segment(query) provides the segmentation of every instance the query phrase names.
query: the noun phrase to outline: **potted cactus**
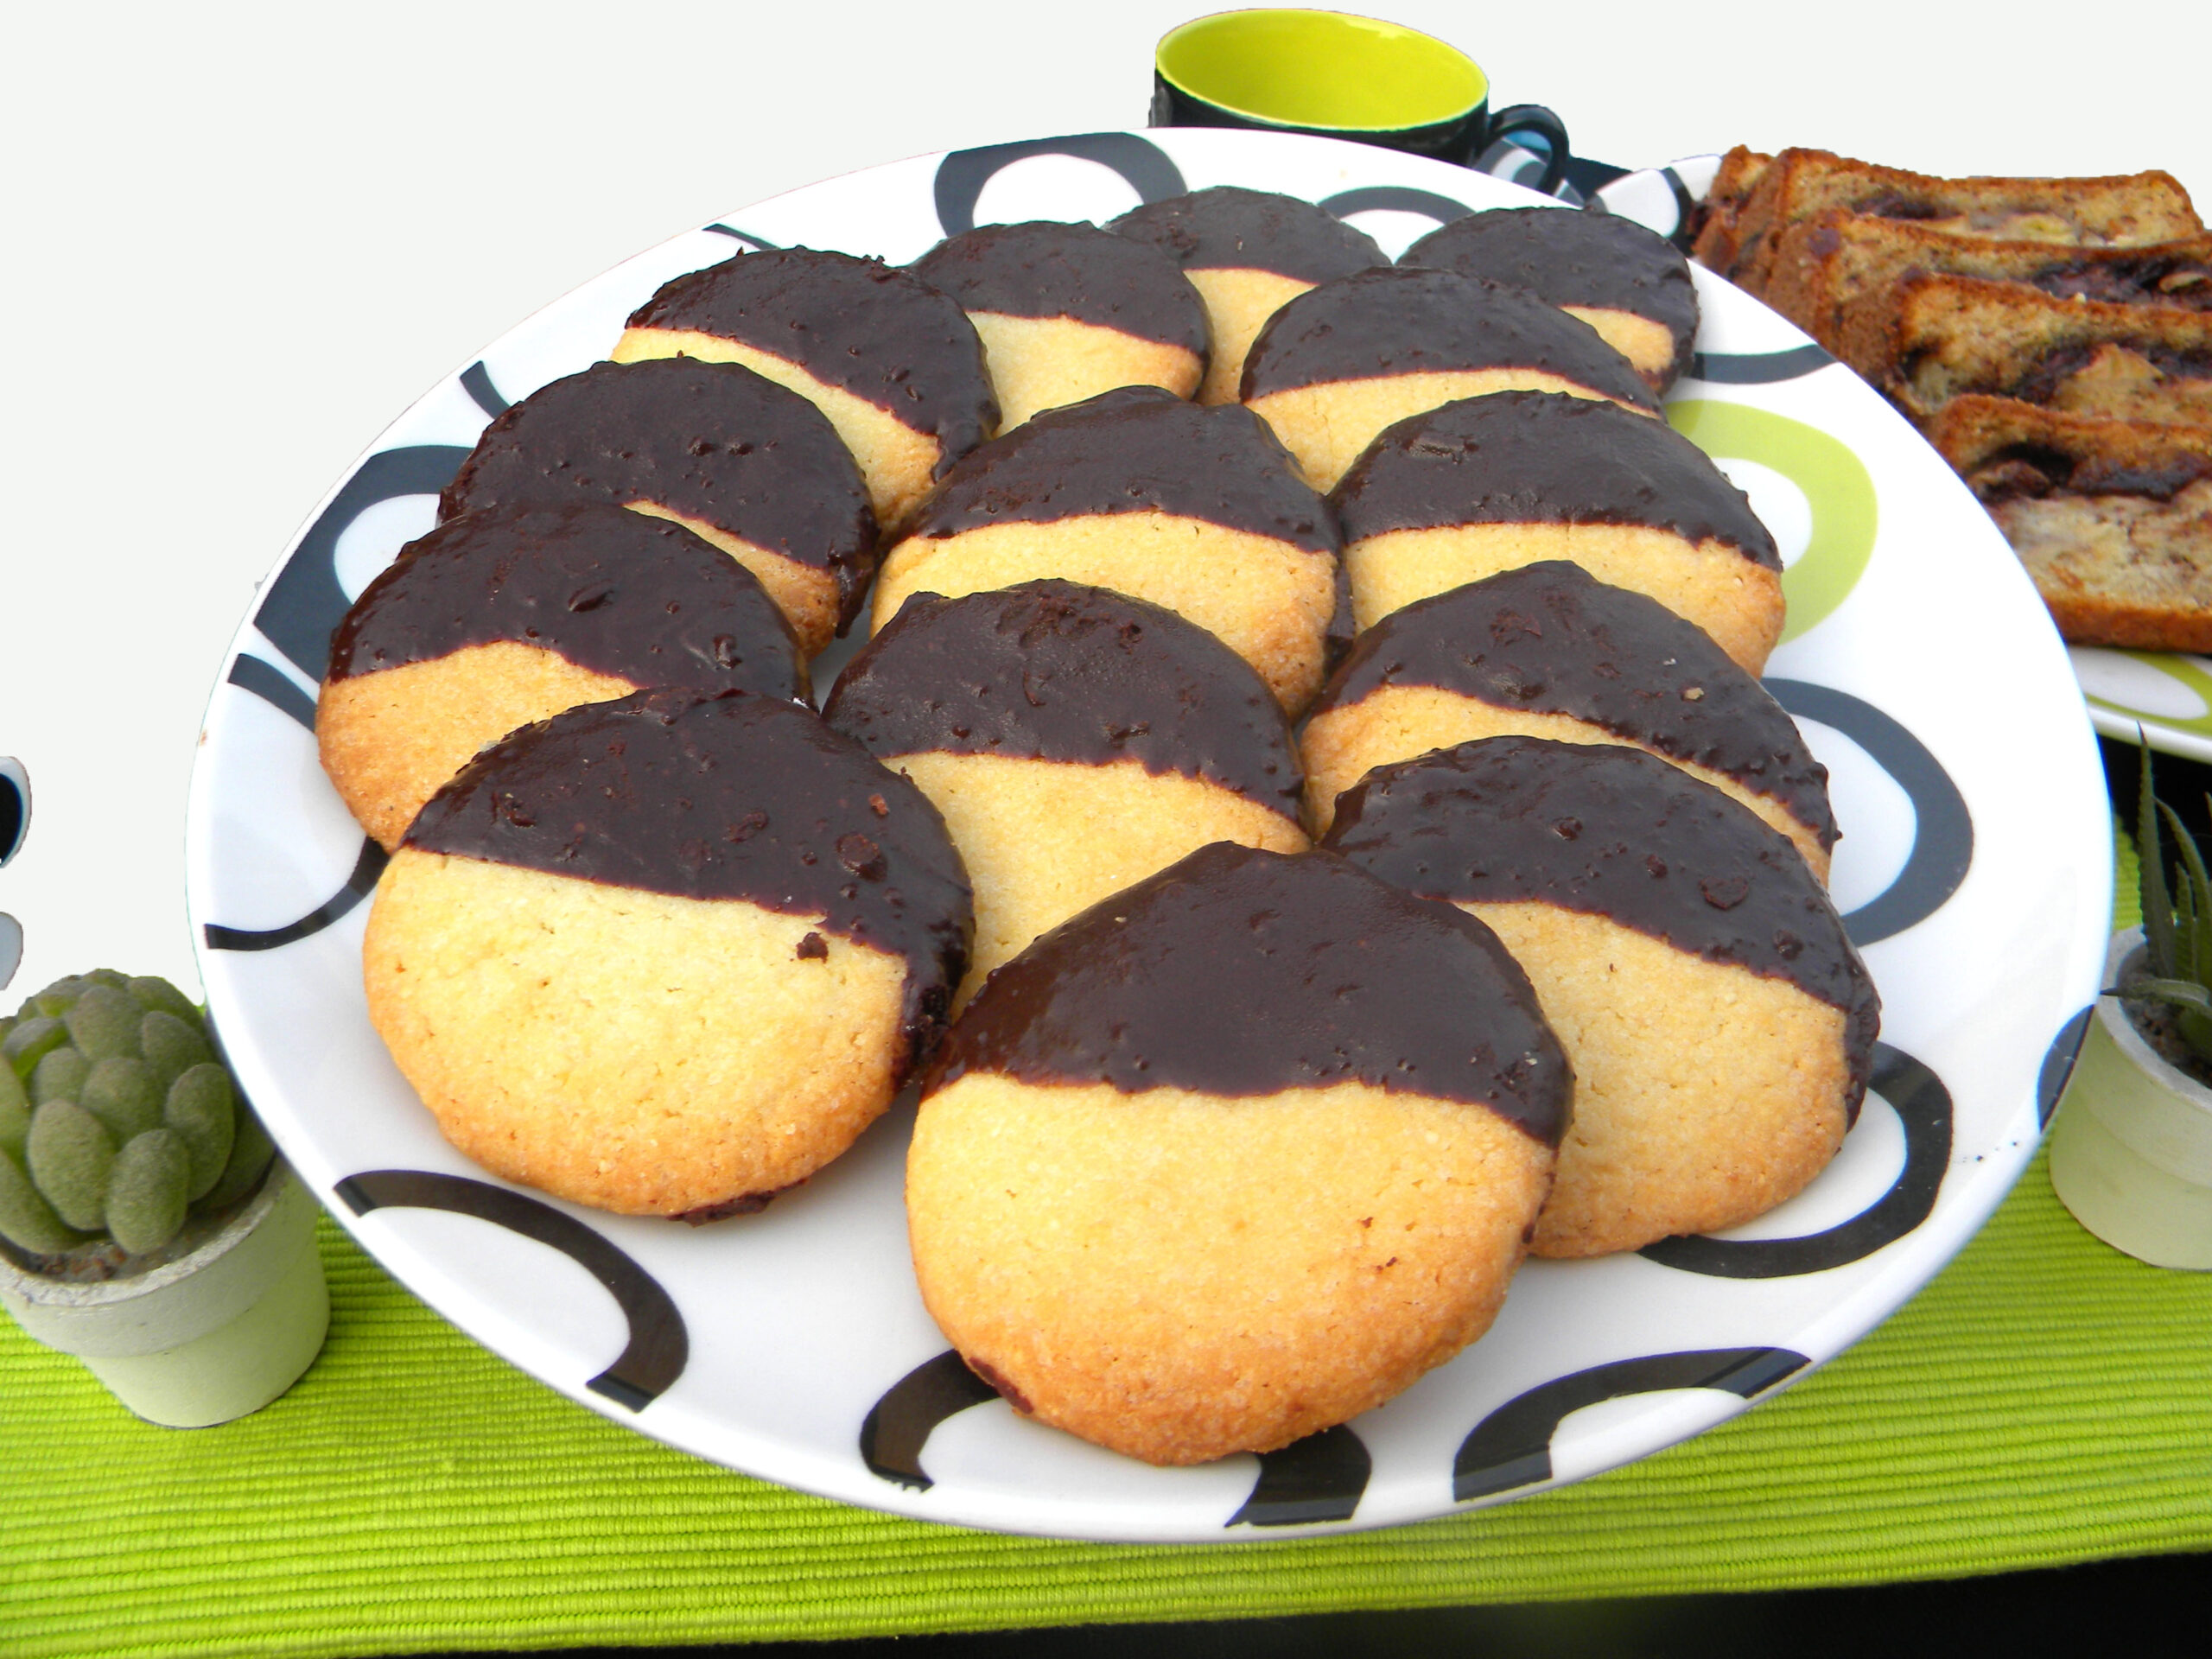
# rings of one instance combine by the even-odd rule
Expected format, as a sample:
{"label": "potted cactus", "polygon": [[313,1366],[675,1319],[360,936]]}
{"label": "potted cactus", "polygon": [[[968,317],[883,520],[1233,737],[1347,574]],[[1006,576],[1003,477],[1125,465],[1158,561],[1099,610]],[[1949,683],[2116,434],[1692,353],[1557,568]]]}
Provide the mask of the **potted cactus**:
{"label": "potted cactus", "polygon": [[[2107,955],[2107,983],[2052,1134],[2049,1166],[2054,1190],[2079,1222],[2104,1241],[2154,1266],[2212,1270],[2212,874],[2178,816],[2154,795],[2148,746],[2143,747],[2136,829],[2142,926],[2116,934]],[[2170,836],[2179,860],[2169,866],[2164,844]]]}
{"label": "potted cactus", "polygon": [[257,1410],[291,1386],[320,1350],[327,1323],[327,1299],[313,1235],[316,1205],[275,1151],[215,1051],[201,1011],[168,982],[101,970],[49,985],[0,1022],[0,1300],[30,1336],[76,1356],[127,1406],[147,1420],[175,1427],[207,1426]]}

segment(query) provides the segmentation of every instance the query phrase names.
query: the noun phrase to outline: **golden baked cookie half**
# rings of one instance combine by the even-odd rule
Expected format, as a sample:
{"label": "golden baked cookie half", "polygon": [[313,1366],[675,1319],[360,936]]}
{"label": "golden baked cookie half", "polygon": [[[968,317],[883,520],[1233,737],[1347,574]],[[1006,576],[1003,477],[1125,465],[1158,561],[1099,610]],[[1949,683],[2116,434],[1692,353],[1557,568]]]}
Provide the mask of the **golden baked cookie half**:
{"label": "golden baked cookie half", "polygon": [[397,560],[364,590],[335,632],[316,715],[317,743],[324,768],[357,820],[389,851],[428,798],[483,748],[512,731],[579,704],[619,698],[651,685],[733,689],[802,701],[810,696],[809,678],[787,621],[748,570],[679,524],[601,504],[570,506],[493,508],[452,519],[404,548]]}
{"label": "golden baked cookie half", "polygon": [[678,355],[741,363],[807,398],[829,418],[860,466],[877,519],[887,528],[897,524],[951,463],[997,429],[999,413],[977,332],[956,302],[902,269],[833,251],[792,249],[741,253],[721,264],[673,278],[632,315],[612,356],[617,363]]}
{"label": "golden baked cookie half", "polygon": [[1631,220],[1605,213],[1550,207],[1523,207],[1483,211],[1448,222],[1413,244],[1401,258],[1403,265],[1434,267],[1527,290],[1588,324],[1628,359],[1654,393],[1663,393],[1688,366],[1699,321],[1698,302],[1688,259],[1668,239]]}
{"label": "golden baked cookie half", "polygon": [[1081,401],[1115,386],[1154,384],[1187,399],[1198,391],[1206,368],[1208,345],[1205,306],[1173,258],[1154,248],[1084,223],[1034,221],[980,226],[947,238],[912,264],[914,275],[950,295],[964,308],[983,341],[1005,431],[1044,410]]}
{"label": "golden baked cookie half", "polygon": [[1035,937],[1094,903],[1216,840],[1292,853],[1309,844],[1299,819],[1301,774],[1287,720],[1257,673],[1212,635],[1166,608],[1099,588],[1047,580],[956,599],[916,596],[844,671],[824,708],[825,719],[918,785],[944,816],[974,885],[977,935],[960,1001]]}
{"label": "golden baked cookie half", "polygon": [[1785,615],[1781,561],[1772,537],[1739,492],[1700,448],[1666,425],[1587,398],[1516,391],[1456,402],[1396,424],[1382,434],[1331,494],[1344,537],[1356,620],[1363,630],[1411,601],[1529,563],[1564,559],[1581,565],[1600,582],[1645,594],[1702,629],[1738,664],[1756,676],[1779,638]]}
{"label": "golden baked cookie half", "polygon": [[1405,895],[1335,858],[1213,845],[1068,921],[1000,969],[963,1014],[925,1080],[906,1173],[910,1241],[925,1305],[970,1367],[1023,1414],[1148,1463],[1178,1465],[1277,1447],[1378,1406],[1481,1335],[1496,1315],[1548,1187],[1573,1083],[1522,976],[1488,931],[1457,912]]}
{"label": "golden baked cookie half", "polygon": [[874,626],[880,631],[916,592],[955,596],[1050,576],[1111,589],[1167,607],[1214,633],[1252,665],[1293,714],[1309,702],[1350,638],[1351,611],[1334,518],[1266,426],[1241,407],[1199,408],[1155,388],[1129,387],[1047,413],[977,451],[957,467],[917,514],[909,535],[887,554],[874,602]]}
{"label": "golden baked cookie half", "polygon": [[399,1068],[454,1147],[501,1178],[609,1211],[704,1221],[755,1209],[840,1154],[883,1109],[938,1037],[968,950],[972,913],[966,877],[938,815],[919,791],[798,703],[735,692],[654,690],[574,709],[512,734],[476,759],[418,814],[378,885],[363,946],[368,1014]]}
{"label": "golden baked cookie half", "polygon": [[441,520],[498,505],[607,503],[680,523],[753,573],[788,619],[804,652],[816,654],[856,614],[876,562],[876,525],[860,471],[832,425],[807,399],[738,364],[675,357],[625,365],[603,363],[540,388],[492,421],[440,499]]}
{"label": "golden baked cookie half", "polygon": [[1812,757],[1793,721],[1761,684],[1723,653],[1707,635],[1645,595],[1599,582],[1575,563],[1548,560],[1509,569],[1392,612],[1362,636],[1309,715],[1300,741],[1308,774],[1309,817],[1319,831],[1329,827],[1337,796],[1372,768],[1480,738],[1516,734],[1578,743],[1625,742],[1654,753],[1735,798],[1791,841],[1824,882],[1837,832],[1828,800],[1826,768]]}
{"label": "golden baked cookie half", "polygon": [[1211,357],[1197,401],[1210,404],[1236,402],[1246,353],[1262,325],[1287,301],[1325,281],[1390,263],[1370,237],[1316,205],[1298,198],[1231,186],[1221,186],[1145,204],[1108,224],[1108,230],[1154,245],[1175,259],[1205,302],[1211,343]]}
{"label": "golden baked cookie half", "polygon": [[1518,388],[1608,401],[1656,417],[1658,404],[1631,364],[1586,324],[1530,294],[1441,270],[1386,266],[1326,283],[1290,301],[1266,324],[1248,354],[1240,396],[1287,443],[1315,488],[1327,491],[1385,427],[1442,404]]}
{"label": "golden baked cookie half", "polygon": [[1577,1077],[1573,1122],[1561,1147],[1556,1184],[1533,1238],[1539,1256],[1580,1257],[1637,1249],[1671,1235],[1712,1232],[1746,1222],[1799,1192],[1833,1158],[1865,1095],[1879,1020],[1877,994],[1824,891],[1791,843],[1727,796],[1641,749],[1510,737],[1487,738],[1376,771],[1341,798],[1325,846],[1407,891],[1452,902],[1491,926],[1529,977]]}

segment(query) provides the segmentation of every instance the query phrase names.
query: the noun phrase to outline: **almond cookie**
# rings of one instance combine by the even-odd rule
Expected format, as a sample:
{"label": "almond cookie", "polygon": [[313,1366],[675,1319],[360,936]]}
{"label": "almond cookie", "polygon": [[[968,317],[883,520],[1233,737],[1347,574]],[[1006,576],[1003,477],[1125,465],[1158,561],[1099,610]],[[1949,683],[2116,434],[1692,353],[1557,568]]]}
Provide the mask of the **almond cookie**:
{"label": "almond cookie", "polygon": [[513,730],[581,703],[615,699],[651,686],[687,685],[806,700],[810,683],[788,624],[750,572],[681,525],[605,505],[495,509],[456,518],[414,542],[360,594],[335,632],[315,720],[321,764],[357,820],[389,851],[429,796],[482,748]]}
{"label": "almond cookie", "polygon": [[1128,387],[1049,413],[977,451],[953,470],[886,559],[873,610],[880,630],[914,592],[956,596],[1049,576],[1111,589],[1165,606],[1214,633],[1252,665],[1294,714],[1318,691],[1330,661],[1350,640],[1350,608],[1333,518],[1264,424],[1239,407],[1199,408],[1155,388]]}
{"label": "almond cookie", "polygon": [[1198,401],[1211,404],[1236,402],[1246,353],[1262,326],[1285,302],[1323,282],[1390,263],[1370,237],[1313,203],[1294,197],[1222,185],[1142,205],[1108,224],[1109,231],[1153,245],[1175,258],[1205,302],[1212,346]]}
{"label": "almond cookie", "polygon": [[1264,418],[1295,455],[1313,487],[1327,491],[1385,427],[1446,402],[1517,388],[1611,401],[1643,415],[1657,416],[1658,404],[1630,364],[1585,323],[1528,293],[1439,270],[1387,266],[1327,283],[1287,302],[1264,327],[1248,355],[1239,397]]}
{"label": "almond cookie", "polygon": [[838,1155],[884,1109],[938,1035],[966,955],[972,918],[967,880],[938,815],[920,792],[799,704],[737,692],[653,691],[575,709],[512,734],[480,755],[418,813],[378,887],[363,947],[369,1015],[396,1061],[454,1146],[502,1178],[610,1211],[704,1220],[754,1209]]}
{"label": "almond cookie", "polygon": [[1287,718],[1257,674],[1212,635],[1166,609],[1102,589],[1046,580],[951,600],[920,594],[845,669],[824,708],[825,719],[918,784],[944,815],[975,887],[976,942],[960,1001],[1036,936],[1090,906],[1215,840],[1293,853],[1308,845],[1298,819],[1300,772]]}
{"label": "almond cookie", "polygon": [[749,569],[784,612],[806,654],[818,652],[856,613],[875,562],[875,524],[859,469],[829,421],[803,397],[740,365],[676,357],[624,365],[608,363],[550,382],[493,421],[440,499],[441,520],[500,505],[573,505],[587,501],[610,503],[683,524]]}
{"label": "almond cookie", "polygon": [[1621,742],[1643,748],[1730,795],[1790,839],[1824,881],[1837,832],[1827,798],[1826,768],[1812,758],[1789,714],[1702,632],[1643,594],[1599,583],[1573,563],[1550,560],[1517,568],[1395,610],[1363,635],[1312,711],[1302,735],[1312,823],[1325,830],[1338,795],[1371,768],[1482,737],[1516,734],[1580,743]]}
{"label": "almond cookie", "polygon": [[979,336],[957,302],[902,269],[832,251],[792,249],[749,252],[670,281],[632,315],[612,357],[619,364],[675,355],[739,362],[806,397],[827,416],[858,462],[877,518],[886,527],[898,523],[951,463],[995,430],[1000,418]]}
{"label": "almond cookie", "polygon": [[1084,223],[1033,222],[977,227],[947,238],[912,264],[913,273],[959,302],[982,339],[1006,431],[1043,410],[1080,401],[1116,386],[1154,384],[1186,398],[1196,393],[1205,373],[1208,348],[1205,306],[1171,257],[1152,248]]}
{"label": "almond cookie", "polygon": [[1478,213],[1448,222],[1413,244],[1402,257],[1401,264],[1448,269],[1469,276],[1526,289],[1592,326],[1604,340],[1627,358],[1654,393],[1664,393],[1688,365],[1699,321],[1698,302],[1688,261],[1665,238],[1631,220],[1603,212],[1523,207]]}
{"label": "almond cookie", "polygon": [[1878,998],[1826,893],[1790,842],[1730,798],[1641,749],[1499,736],[1376,770],[1341,798],[1325,845],[1408,892],[1452,902],[1491,926],[1527,973],[1577,1077],[1573,1122],[1560,1148],[1557,1181],[1534,1235],[1535,1255],[1572,1258],[1637,1249],[1669,1235],[1712,1232],[1748,1221],[1800,1192],[1833,1158],[1865,1095],[1878,1024]]}
{"label": "almond cookie", "polygon": [[906,1173],[910,1237],[928,1309],[972,1369],[1024,1414],[1151,1464],[1189,1464],[1281,1446],[1379,1405],[1478,1337],[1497,1313],[1548,1185],[1572,1087],[1567,1065],[1519,971],[1487,930],[1450,908],[1408,897],[1335,858],[1213,845],[1073,918],[1000,969],[961,1018],[925,1081]]}
{"label": "almond cookie", "polygon": [[1580,565],[1599,582],[1644,594],[1700,627],[1750,674],[1760,672],[1785,620],[1781,561],[1772,537],[1739,492],[1700,448],[1662,423],[1635,416],[1608,404],[1562,395],[1518,391],[1458,401],[1397,424],[1382,434],[1331,495],[1342,528],[1356,619],[1363,630],[1411,601],[1527,563],[1561,558]]}

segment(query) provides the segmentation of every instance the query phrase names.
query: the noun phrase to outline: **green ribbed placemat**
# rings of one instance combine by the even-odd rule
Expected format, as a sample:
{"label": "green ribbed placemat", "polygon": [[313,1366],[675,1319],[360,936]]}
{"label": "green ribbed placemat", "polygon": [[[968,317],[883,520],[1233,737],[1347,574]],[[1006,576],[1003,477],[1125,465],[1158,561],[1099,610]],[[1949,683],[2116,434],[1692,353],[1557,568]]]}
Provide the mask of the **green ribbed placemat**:
{"label": "green ribbed placemat", "polygon": [[[132,1420],[74,1364],[0,1325],[0,1652],[35,1655],[316,1655],[818,1637],[1833,1585],[1985,1573],[2131,1554],[2212,1548],[2212,1276],[2157,1271],[2091,1240],[2056,1202],[2039,1159],[1983,1233],[1918,1298],[1859,1346],[1800,1385],[1688,1444],[1573,1488],[1436,1522],[1351,1536],[1209,1547],[1113,1547],[1012,1539],[892,1518],[796,1494],[700,1463],[597,1417],[489,1356],[420,1304],[326,1222],[322,1242],[334,1306],[329,1345],[301,1385],[268,1410],[218,1430],[164,1432]],[[2133,909],[2133,874],[2122,864],[2120,908]]]}

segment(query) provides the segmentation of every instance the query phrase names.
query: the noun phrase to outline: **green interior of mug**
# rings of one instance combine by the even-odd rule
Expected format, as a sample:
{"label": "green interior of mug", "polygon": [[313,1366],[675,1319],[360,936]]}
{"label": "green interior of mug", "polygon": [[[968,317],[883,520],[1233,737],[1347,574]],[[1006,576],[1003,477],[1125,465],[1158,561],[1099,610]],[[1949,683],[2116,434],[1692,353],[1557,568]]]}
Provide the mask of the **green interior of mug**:
{"label": "green interior of mug", "polygon": [[1465,116],[1487,97],[1487,77],[1465,54],[1428,35],[1395,24],[1334,12],[1283,9],[1239,11],[1198,18],[1168,33],[1159,43],[1155,60],[1160,75],[1185,93],[1249,118],[1289,126],[1351,131],[1395,130],[1430,125]]}

